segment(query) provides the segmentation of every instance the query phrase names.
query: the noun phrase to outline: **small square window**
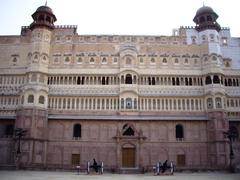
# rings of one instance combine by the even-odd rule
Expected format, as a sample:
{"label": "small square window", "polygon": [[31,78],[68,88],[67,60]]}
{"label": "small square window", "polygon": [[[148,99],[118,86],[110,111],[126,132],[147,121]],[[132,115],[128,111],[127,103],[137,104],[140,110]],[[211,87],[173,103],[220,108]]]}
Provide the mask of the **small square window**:
{"label": "small square window", "polygon": [[142,65],[144,62],[144,61],[143,57],[140,57],[139,61]]}
{"label": "small square window", "polygon": [[116,64],[118,62],[118,58],[116,57],[113,58],[113,63]]}

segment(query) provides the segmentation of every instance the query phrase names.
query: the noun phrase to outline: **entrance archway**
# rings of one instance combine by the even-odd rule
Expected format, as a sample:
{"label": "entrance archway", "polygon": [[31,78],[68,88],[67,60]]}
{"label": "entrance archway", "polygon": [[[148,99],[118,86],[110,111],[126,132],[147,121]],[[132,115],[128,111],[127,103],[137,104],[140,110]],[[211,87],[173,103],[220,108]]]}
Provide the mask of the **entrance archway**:
{"label": "entrance archway", "polygon": [[134,168],[136,163],[136,147],[131,144],[125,144],[122,148],[122,167],[127,168]]}

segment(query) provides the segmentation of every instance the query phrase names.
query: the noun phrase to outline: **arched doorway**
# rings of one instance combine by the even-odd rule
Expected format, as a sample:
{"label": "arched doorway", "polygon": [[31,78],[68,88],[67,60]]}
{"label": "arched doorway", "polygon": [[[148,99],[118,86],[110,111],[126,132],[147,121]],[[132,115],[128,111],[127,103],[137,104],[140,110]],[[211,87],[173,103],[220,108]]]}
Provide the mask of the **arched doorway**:
{"label": "arched doorway", "polygon": [[125,168],[134,168],[136,163],[136,147],[134,145],[130,144],[125,144],[122,148],[122,167]]}

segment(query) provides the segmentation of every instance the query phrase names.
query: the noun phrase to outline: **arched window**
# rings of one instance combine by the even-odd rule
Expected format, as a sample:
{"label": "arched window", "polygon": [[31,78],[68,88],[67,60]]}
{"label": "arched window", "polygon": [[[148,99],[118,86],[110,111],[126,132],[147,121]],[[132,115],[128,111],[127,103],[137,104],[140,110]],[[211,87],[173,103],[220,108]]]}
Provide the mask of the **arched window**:
{"label": "arched window", "polygon": [[79,124],[75,124],[73,128],[73,137],[76,138],[80,138],[81,136],[81,125]]}
{"label": "arched window", "polygon": [[220,80],[218,76],[216,75],[214,75],[213,80],[214,85],[215,84],[219,84],[220,82]]}
{"label": "arched window", "polygon": [[107,59],[104,57],[103,56],[102,63],[102,64],[106,64],[107,63]]}
{"label": "arched window", "polygon": [[219,97],[218,96],[215,100],[216,106],[216,108],[222,108],[221,98]]}
{"label": "arched window", "polygon": [[180,62],[179,61],[178,58],[175,58],[175,62],[176,64]]}
{"label": "arched window", "polygon": [[48,15],[46,18],[47,23],[48,22],[51,23],[51,19]]}
{"label": "arched window", "polygon": [[203,16],[201,17],[200,18],[200,23],[204,22],[205,21],[205,17]]}
{"label": "arched window", "polygon": [[40,15],[38,19],[40,21],[44,21],[44,16],[42,15]]}
{"label": "arched window", "polygon": [[212,17],[210,15],[208,16],[207,17],[207,21],[212,21]]}
{"label": "arched window", "polygon": [[226,62],[226,67],[230,67],[230,63],[228,62]]}
{"label": "arched window", "polygon": [[46,61],[47,60],[46,56],[43,56],[43,60]]}
{"label": "arched window", "polygon": [[125,84],[132,84],[132,75],[131,74],[128,74],[126,75]]}
{"label": "arched window", "polygon": [[177,124],[179,125],[176,125],[176,139],[178,140],[182,140],[184,137],[184,133],[183,126],[181,124]]}
{"label": "arched window", "polygon": [[215,57],[214,55],[212,58],[213,61],[216,61],[217,59],[216,55]]}
{"label": "arched window", "polygon": [[90,64],[94,64],[95,61],[94,58],[91,58],[90,60]]}
{"label": "arched window", "polygon": [[8,136],[12,136],[14,133],[14,125],[10,124],[8,125],[6,125],[5,128],[5,135]]}
{"label": "arched window", "polygon": [[207,107],[208,109],[212,109],[213,107],[213,102],[212,98],[208,98],[207,101]]}
{"label": "arched window", "polygon": [[153,58],[151,58],[151,63],[155,63],[155,59]]}
{"label": "arched window", "polygon": [[206,35],[202,35],[202,41],[206,41],[207,40]]}
{"label": "arched window", "polygon": [[205,82],[206,85],[211,84],[212,84],[212,81],[210,76],[207,76]]}
{"label": "arched window", "polygon": [[124,98],[121,98],[121,108],[124,109]]}
{"label": "arched window", "polygon": [[239,139],[239,133],[237,127],[233,126],[230,126],[229,129],[230,132],[233,137],[233,139],[231,140],[235,141]]}
{"label": "arched window", "polygon": [[123,136],[134,136],[135,133],[133,129],[129,124],[125,124],[123,127]]}
{"label": "arched window", "polygon": [[65,63],[70,63],[70,58],[68,57],[65,58]]}
{"label": "arched window", "polygon": [[13,59],[13,63],[16,63],[17,62],[17,58],[15,56]]}
{"label": "arched window", "polygon": [[228,86],[232,86],[232,79],[228,79]]}
{"label": "arched window", "polygon": [[77,61],[78,64],[81,64],[83,60],[82,59],[80,56]]}
{"label": "arched window", "polygon": [[128,109],[132,109],[132,99],[130,98],[126,98],[126,108]]}
{"label": "arched window", "polygon": [[33,95],[29,95],[28,98],[28,103],[34,103],[34,96]]}
{"label": "arched window", "polygon": [[21,104],[24,104],[24,96],[22,96],[21,99]]}
{"label": "arched window", "polygon": [[45,103],[45,99],[44,96],[39,96],[39,104],[44,104]]}
{"label": "arched window", "polygon": [[167,63],[167,59],[165,58],[163,58],[163,63]]}

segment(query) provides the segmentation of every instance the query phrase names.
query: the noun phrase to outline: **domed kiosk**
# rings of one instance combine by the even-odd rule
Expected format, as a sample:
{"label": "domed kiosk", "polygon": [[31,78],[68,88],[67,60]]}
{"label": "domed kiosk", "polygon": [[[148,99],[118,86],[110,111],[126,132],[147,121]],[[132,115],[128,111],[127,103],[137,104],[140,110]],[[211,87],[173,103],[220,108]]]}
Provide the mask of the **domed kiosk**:
{"label": "domed kiosk", "polygon": [[30,26],[31,31],[32,30],[37,27],[44,27],[50,29],[54,29],[54,22],[57,20],[56,17],[53,12],[51,8],[46,5],[44,6],[40,6],[35,12],[32,16],[32,17],[34,21]]}
{"label": "domed kiosk", "polygon": [[221,29],[220,25],[218,24],[216,20],[217,20],[218,16],[211,7],[205,6],[204,6],[197,10],[197,11],[195,16],[193,20],[196,24],[196,30],[200,32],[201,31],[208,29],[214,29],[218,31],[218,33]]}

